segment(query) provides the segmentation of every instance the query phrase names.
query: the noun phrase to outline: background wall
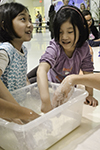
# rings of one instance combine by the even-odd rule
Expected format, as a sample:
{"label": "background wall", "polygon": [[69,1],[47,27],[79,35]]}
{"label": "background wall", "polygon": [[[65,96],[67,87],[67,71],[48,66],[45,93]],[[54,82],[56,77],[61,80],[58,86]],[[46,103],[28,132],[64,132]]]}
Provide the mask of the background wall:
{"label": "background wall", "polygon": [[[48,14],[49,8],[53,0],[3,0],[3,3],[7,2],[11,2],[13,1],[21,3],[28,7],[30,11],[30,13],[32,17],[32,21],[35,22],[37,10],[40,11],[41,15],[42,13],[43,20],[46,20],[47,22],[48,18]],[[100,10],[99,11],[100,7],[99,9],[100,5],[99,7],[100,0],[90,0],[90,10],[92,13],[93,18],[94,18],[98,20],[99,17],[97,16],[100,16],[99,12]],[[80,1],[82,0],[73,0],[76,2]],[[56,3],[56,1],[58,2],[62,0],[55,0]],[[45,19],[44,18],[45,16]]]}
{"label": "background wall", "polygon": [[44,6],[45,14],[45,20],[48,20],[48,14],[49,8],[51,4],[51,0],[44,0],[44,4],[45,8]]}
{"label": "background wall", "polygon": [[100,17],[100,0],[91,0],[91,7],[92,17],[98,20]]}
{"label": "background wall", "polygon": [[33,7],[34,9],[33,0],[15,0],[15,2],[21,3],[28,7],[29,10],[32,17],[32,21],[34,21],[35,17],[34,11]]}

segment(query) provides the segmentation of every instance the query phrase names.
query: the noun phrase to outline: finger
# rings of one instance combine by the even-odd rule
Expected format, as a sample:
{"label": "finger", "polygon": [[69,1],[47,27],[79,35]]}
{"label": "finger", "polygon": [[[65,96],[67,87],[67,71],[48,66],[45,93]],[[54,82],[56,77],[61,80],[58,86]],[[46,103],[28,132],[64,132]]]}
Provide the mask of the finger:
{"label": "finger", "polygon": [[93,105],[91,106],[96,107],[96,103],[97,102],[93,101]]}
{"label": "finger", "polygon": [[84,101],[84,104],[88,105],[88,101],[86,101],[88,100]]}
{"label": "finger", "polygon": [[12,122],[23,125],[24,123],[19,119],[15,119],[11,121],[14,121]]}
{"label": "finger", "polygon": [[93,104],[93,100],[91,100],[88,98],[86,98],[87,104],[91,106]]}
{"label": "finger", "polygon": [[12,122],[12,120],[7,118],[1,118],[9,122]]}
{"label": "finger", "polygon": [[94,100],[93,101],[93,107],[99,106],[98,105],[98,101]]}
{"label": "finger", "polygon": [[96,104],[98,106],[99,105],[98,100]]}

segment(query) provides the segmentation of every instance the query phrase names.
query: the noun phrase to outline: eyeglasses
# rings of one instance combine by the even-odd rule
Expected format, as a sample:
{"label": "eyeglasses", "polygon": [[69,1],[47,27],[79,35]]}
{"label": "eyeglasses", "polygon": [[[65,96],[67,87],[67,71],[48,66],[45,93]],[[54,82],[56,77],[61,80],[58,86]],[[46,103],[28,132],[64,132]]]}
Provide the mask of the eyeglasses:
{"label": "eyeglasses", "polygon": [[92,22],[92,18],[88,20],[85,21],[89,22]]}

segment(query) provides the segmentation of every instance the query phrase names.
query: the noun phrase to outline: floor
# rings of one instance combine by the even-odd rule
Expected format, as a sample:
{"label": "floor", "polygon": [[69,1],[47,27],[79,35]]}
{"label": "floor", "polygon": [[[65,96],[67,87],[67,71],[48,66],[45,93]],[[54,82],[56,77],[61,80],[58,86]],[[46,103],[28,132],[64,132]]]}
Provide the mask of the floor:
{"label": "floor", "polygon": [[[85,145],[87,143],[83,143],[84,142],[84,138],[86,140],[92,133],[93,132],[99,128],[98,126],[100,123],[100,105],[95,108],[90,106],[84,105],[83,107],[83,111],[81,124],[79,127],[69,134],[54,145],[47,150],[56,150],[54,149],[61,150],[79,150],[81,149],[82,150],[82,147],[80,148],[80,143],[82,143]],[[40,57],[44,52],[46,48],[49,43],[50,39],[50,34],[48,30],[44,29],[42,33],[35,33],[35,29],[34,28],[33,36],[32,40],[29,42],[24,43],[28,49],[28,72],[33,68],[39,64],[39,59]],[[94,69],[96,72],[100,71],[100,57],[99,53],[100,49],[98,46],[97,48],[93,48],[94,56]],[[94,90],[94,97],[98,99],[98,100],[100,104],[100,91],[96,90]],[[93,150],[100,150],[100,146],[99,144],[99,148],[93,148]],[[92,150],[92,148],[88,148],[88,149],[85,148],[85,150]],[[97,135],[95,135],[94,139],[92,138],[94,140]],[[99,141],[98,143],[100,143]],[[95,144],[97,144],[96,142]],[[1,148],[0,150],[2,150]],[[88,144],[89,146],[89,143]]]}
{"label": "floor", "polygon": [[30,42],[26,42],[24,43],[28,50],[28,72],[33,68],[39,64],[39,60],[41,56],[45,51],[47,46],[48,46],[50,39],[50,32],[48,30],[44,29],[43,29],[42,33],[36,33],[35,30],[35,28],[33,32],[33,37],[31,41]]}

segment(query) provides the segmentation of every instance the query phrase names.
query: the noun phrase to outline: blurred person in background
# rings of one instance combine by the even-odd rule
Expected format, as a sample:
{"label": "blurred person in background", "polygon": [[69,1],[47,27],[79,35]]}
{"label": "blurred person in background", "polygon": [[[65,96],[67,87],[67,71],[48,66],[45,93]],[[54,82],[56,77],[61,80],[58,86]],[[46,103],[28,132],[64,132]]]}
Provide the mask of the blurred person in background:
{"label": "blurred person in background", "polygon": [[36,23],[36,33],[38,33],[39,21],[37,14],[36,16],[36,21],[35,19]]}
{"label": "blurred person in background", "polygon": [[85,6],[84,2],[83,4],[82,2],[80,5],[80,10],[82,11],[86,9]]}
{"label": "blurred person in background", "polygon": [[41,32],[42,28],[42,16],[39,11],[37,11],[38,15],[37,16],[39,20],[39,32]]}
{"label": "blurred person in background", "polygon": [[63,0],[64,5],[68,5],[69,1],[70,0]]}
{"label": "blurred person in background", "polygon": [[87,22],[89,30],[89,41],[88,39],[89,44],[91,47],[95,47],[100,45],[100,33],[94,25],[94,20],[93,20],[91,12],[88,10],[83,10],[82,12]]}
{"label": "blurred person in background", "polygon": [[54,37],[53,23],[55,14],[56,14],[54,5],[52,4],[49,9],[49,14],[48,12],[49,20],[49,30],[51,33],[51,39],[55,38]]}

